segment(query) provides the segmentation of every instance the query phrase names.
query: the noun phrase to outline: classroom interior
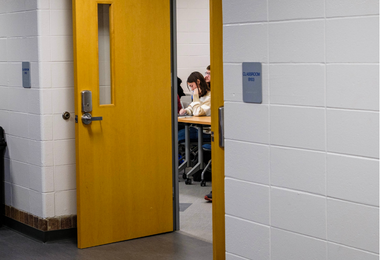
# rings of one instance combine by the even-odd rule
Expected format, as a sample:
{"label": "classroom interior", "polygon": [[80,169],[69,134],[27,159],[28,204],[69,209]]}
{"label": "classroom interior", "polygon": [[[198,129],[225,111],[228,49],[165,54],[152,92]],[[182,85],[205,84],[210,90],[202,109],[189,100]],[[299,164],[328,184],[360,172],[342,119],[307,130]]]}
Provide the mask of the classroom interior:
{"label": "classroom interior", "polygon": [[[177,75],[182,81],[181,87],[188,96],[180,98],[185,107],[190,101],[191,92],[187,87],[186,83],[188,76],[195,71],[201,72],[204,77],[208,65],[210,65],[210,38],[209,1],[206,0],[194,1],[176,0],[177,20]],[[212,189],[212,182],[207,181],[205,186],[201,186],[199,181],[192,181],[191,185],[186,185],[183,176],[183,171],[178,171],[179,185],[180,221],[180,231],[204,241],[212,243],[212,204],[204,199],[205,195],[209,194]],[[187,172],[192,168],[187,168]]]}

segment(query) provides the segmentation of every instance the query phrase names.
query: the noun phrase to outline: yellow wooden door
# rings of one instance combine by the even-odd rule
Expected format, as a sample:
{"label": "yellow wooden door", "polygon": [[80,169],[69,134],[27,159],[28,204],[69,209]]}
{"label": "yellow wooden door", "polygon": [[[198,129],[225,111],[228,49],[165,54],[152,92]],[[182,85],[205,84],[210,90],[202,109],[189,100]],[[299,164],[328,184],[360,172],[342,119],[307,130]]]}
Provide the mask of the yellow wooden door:
{"label": "yellow wooden door", "polygon": [[[77,198],[78,230],[78,247],[83,248],[172,231],[173,227],[171,108],[170,22],[170,2],[166,0],[73,0],[74,55],[75,67],[75,109],[78,119],[76,125]],[[99,67],[98,26],[98,9],[101,4],[109,4],[110,88],[110,103],[100,104],[99,77]],[[81,93],[84,89],[92,92],[92,117],[102,117],[102,121],[93,121],[86,126],[82,121],[82,103]]]}

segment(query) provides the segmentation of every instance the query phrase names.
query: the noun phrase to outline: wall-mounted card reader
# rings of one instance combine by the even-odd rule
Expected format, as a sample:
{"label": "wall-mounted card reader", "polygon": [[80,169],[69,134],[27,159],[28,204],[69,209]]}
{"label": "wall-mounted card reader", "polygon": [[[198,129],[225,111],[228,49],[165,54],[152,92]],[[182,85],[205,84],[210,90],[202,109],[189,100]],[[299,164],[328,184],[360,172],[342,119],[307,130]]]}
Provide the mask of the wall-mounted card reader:
{"label": "wall-mounted card reader", "polygon": [[25,88],[31,88],[31,83],[30,66],[30,62],[22,62],[22,86]]}
{"label": "wall-mounted card reader", "polygon": [[242,63],[243,91],[243,101],[247,103],[262,103],[262,64],[259,62],[244,62]]}

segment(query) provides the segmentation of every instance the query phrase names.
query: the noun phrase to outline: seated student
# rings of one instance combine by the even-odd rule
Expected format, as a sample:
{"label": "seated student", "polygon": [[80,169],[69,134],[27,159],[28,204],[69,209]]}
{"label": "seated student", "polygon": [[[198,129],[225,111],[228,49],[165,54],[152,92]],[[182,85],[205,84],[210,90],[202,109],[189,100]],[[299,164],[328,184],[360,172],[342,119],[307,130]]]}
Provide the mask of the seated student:
{"label": "seated student", "polygon": [[193,102],[186,108],[180,110],[179,115],[184,115],[184,114],[196,116],[211,116],[211,94],[210,89],[204,78],[202,74],[198,72],[192,72],[188,78],[187,82],[193,94]]}
{"label": "seated student", "polygon": [[[183,108],[182,105],[180,98],[185,95],[181,86],[182,81],[178,76],[177,78],[177,88],[178,86],[177,93],[177,113],[179,113],[179,111]],[[182,129],[185,127],[182,125],[178,124],[178,130]]]}
{"label": "seated student", "polygon": [[[206,82],[209,86],[211,89],[211,76],[210,65],[208,65],[207,69],[206,67],[205,80]],[[210,193],[206,195],[205,195],[204,199],[208,201],[212,202],[212,191],[210,191]],[[211,145],[207,144],[209,145],[207,145],[209,150],[211,150]],[[206,146],[205,144],[204,146]]]}
{"label": "seated student", "polygon": [[[188,108],[183,108],[179,111],[179,115],[186,115],[184,114],[195,116],[211,116],[211,94],[210,89],[204,78],[202,74],[198,72],[192,72],[188,78],[187,83],[193,93],[193,102],[189,104]],[[196,128],[190,127],[190,139],[198,139],[198,132]],[[183,129],[178,132],[178,141],[185,141],[185,130]],[[210,133],[209,129],[204,129],[204,133],[203,136],[206,140],[210,139]]]}

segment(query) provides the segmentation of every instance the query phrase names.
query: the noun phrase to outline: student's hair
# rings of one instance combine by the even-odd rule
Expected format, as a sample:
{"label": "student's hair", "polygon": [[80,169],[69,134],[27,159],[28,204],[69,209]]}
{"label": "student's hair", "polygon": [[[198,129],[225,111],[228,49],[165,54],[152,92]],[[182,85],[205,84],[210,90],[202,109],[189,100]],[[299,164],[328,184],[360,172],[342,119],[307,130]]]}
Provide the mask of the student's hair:
{"label": "student's hair", "polygon": [[181,97],[186,95],[183,90],[181,86],[182,81],[178,76],[177,78],[177,89],[178,87],[177,92],[178,95],[181,99]]}
{"label": "student's hair", "polygon": [[[206,95],[210,89],[203,76],[201,73],[196,71],[191,73],[187,80],[187,83],[196,83],[198,89],[199,97],[202,97]],[[199,78],[200,83],[198,86],[197,81]]]}
{"label": "student's hair", "polygon": [[[210,82],[206,82],[210,90],[211,88],[211,82],[209,81]],[[206,69],[207,70],[211,71],[210,70],[210,65],[208,65]]]}

